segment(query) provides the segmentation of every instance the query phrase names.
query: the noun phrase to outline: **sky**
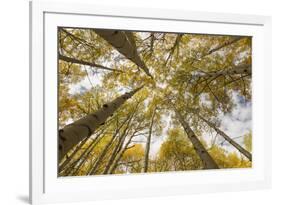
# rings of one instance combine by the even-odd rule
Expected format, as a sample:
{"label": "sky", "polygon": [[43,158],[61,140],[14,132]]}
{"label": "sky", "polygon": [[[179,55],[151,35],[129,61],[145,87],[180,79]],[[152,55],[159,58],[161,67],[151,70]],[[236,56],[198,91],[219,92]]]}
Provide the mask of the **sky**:
{"label": "sky", "polygon": [[[234,140],[241,145],[243,145],[243,137],[241,137],[248,133],[252,130],[252,106],[251,102],[247,101],[244,100],[243,97],[239,96],[238,94],[234,92],[232,96],[232,100],[233,100],[236,106],[232,111],[231,113],[228,113],[224,115],[222,113],[219,117],[221,121],[221,124],[220,129],[222,130],[232,138],[240,137]],[[227,143],[227,149],[231,151],[235,151],[235,149]]]}

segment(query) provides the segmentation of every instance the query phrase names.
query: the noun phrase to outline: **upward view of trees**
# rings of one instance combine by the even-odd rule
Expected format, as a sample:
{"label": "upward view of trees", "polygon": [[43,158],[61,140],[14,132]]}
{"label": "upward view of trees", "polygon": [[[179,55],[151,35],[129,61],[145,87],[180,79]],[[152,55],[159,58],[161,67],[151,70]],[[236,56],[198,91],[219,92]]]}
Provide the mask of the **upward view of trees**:
{"label": "upward view of trees", "polygon": [[156,172],[232,168],[246,168],[252,166],[251,98],[251,81],[252,69],[251,56],[252,50],[251,37],[197,34],[123,31],[118,30],[69,28],[58,28],[58,68],[59,84],[58,95],[59,99],[58,106],[58,176],[75,176]]}

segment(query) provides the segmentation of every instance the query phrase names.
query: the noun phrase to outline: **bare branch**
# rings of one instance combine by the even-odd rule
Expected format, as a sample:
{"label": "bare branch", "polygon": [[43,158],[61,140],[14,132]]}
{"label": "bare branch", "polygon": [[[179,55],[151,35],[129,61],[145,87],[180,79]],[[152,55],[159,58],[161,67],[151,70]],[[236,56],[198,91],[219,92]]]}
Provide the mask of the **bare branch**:
{"label": "bare branch", "polygon": [[88,62],[82,60],[78,60],[74,58],[68,57],[61,54],[59,54],[59,59],[64,61],[67,62],[83,65],[87,65],[88,66],[102,69],[107,70],[118,72],[122,72],[123,74],[123,71],[121,70],[109,68],[102,65],[97,64]]}

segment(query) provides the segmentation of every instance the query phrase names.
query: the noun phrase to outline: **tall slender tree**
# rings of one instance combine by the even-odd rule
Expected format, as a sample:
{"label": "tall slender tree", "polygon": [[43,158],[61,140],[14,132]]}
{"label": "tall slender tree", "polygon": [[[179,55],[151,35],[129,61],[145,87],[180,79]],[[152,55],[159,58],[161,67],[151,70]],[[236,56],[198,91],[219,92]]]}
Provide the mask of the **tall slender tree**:
{"label": "tall slender tree", "polygon": [[80,142],[75,148],[75,150],[69,155],[71,156],[67,156],[65,160],[59,165],[59,172],[61,172],[70,162],[74,157],[86,143],[88,139],[89,138],[86,138]]}
{"label": "tall slender tree", "polygon": [[114,30],[104,30],[96,29],[95,32],[103,38],[116,49],[127,58],[129,59],[141,68],[148,76],[152,77],[152,76],[149,71],[149,70],[145,64],[141,59],[137,51],[137,50],[133,35],[131,32],[122,31]]}
{"label": "tall slender tree", "polygon": [[99,136],[95,138],[88,147],[83,153],[80,157],[80,160],[77,161],[77,163],[74,168],[75,168],[74,172],[73,173],[75,176],[80,170],[80,169],[85,163],[89,157],[90,155],[98,144],[102,138],[103,137]]}
{"label": "tall slender tree", "polygon": [[135,110],[134,108],[134,110],[132,114],[128,116],[128,121],[126,126],[123,131],[118,137],[117,143],[113,150],[111,155],[103,172],[103,174],[107,174],[114,160],[115,160],[118,153],[121,149],[128,133],[129,131],[132,120],[137,109],[137,105]]}
{"label": "tall slender tree", "polygon": [[[252,154],[238,144],[235,139],[222,131],[213,120],[219,113],[230,114],[239,106],[250,105],[251,99],[251,77],[252,73],[251,44],[251,37],[196,34],[185,34],[149,32],[136,32],[98,29],[58,28],[59,90],[59,163],[60,167],[59,176],[71,176],[149,172],[228,168],[241,167],[251,167]],[[219,135],[236,148],[241,154],[236,151],[215,143]],[[161,146],[155,155],[151,151],[152,139]],[[206,138],[206,130],[217,131],[216,135]],[[132,91],[119,96],[119,92],[129,88],[137,88]],[[204,114],[199,112],[194,114],[187,108],[204,110]],[[134,96],[141,88],[137,87],[141,84],[147,85],[141,92]],[[251,144],[250,135],[246,140],[249,148]],[[165,99],[166,95],[173,97],[171,102]],[[140,70],[144,73],[132,69],[132,64]],[[134,99],[127,101],[132,95]],[[107,130],[103,133],[99,134],[101,130]],[[251,120],[247,115],[247,122]],[[68,124],[71,119],[74,123]],[[210,143],[212,148],[207,147]]]}
{"label": "tall slender tree", "polygon": [[193,145],[195,150],[203,163],[204,169],[219,169],[218,165],[217,164],[204,147],[189,125],[177,109],[174,106],[174,110],[179,121],[183,127],[188,137]]}
{"label": "tall slender tree", "polygon": [[213,123],[201,116],[198,112],[194,112],[197,116],[212,128],[221,136],[228,142],[232,145],[241,153],[251,161],[252,161],[252,154],[249,152],[236,142],[224,132],[220,129]]}
{"label": "tall slender tree", "polygon": [[141,86],[130,92],[128,92],[117,98],[111,102],[104,104],[102,108],[97,111],[82,118],[64,127],[63,129],[59,130],[59,159],[60,159],[74,146],[86,137],[87,137],[93,134],[96,129],[100,126],[103,125],[107,118],[111,116],[117,109],[137,92],[144,87],[142,86]]}
{"label": "tall slender tree", "polygon": [[104,132],[106,131],[106,127],[99,132],[94,135],[96,135],[94,139],[92,140],[88,146],[79,157],[73,164],[71,172],[67,172],[66,175],[72,174],[75,175],[79,173],[80,169],[85,163],[89,157],[90,155],[96,147],[101,140],[102,140]]}
{"label": "tall slender tree", "polygon": [[135,135],[137,131],[134,131],[132,135],[130,136],[129,137],[129,138],[125,144],[125,146],[120,151],[117,156],[115,161],[113,163],[108,173],[113,174],[116,169],[118,166],[118,164],[124,153],[127,149],[132,140]]}
{"label": "tall slender tree", "polygon": [[[99,167],[102,161],[105,157],[106,154],[109,149],[111,145],[112,146],[114,141],[117,137],[120,139],[116,141],[119,141],[122,146],[124,139],[125,141],[126,135],[130,126],[131,120],[133,119],[134,113],[133,113],[127,117],[119,127],[117,127],[115,132],[111,139],[108,143],[104,148],[100,155],[98,157],[93,166],[89,172],[89,176],[90,175],[96,174],[95,173]],[[124,125],[125,127],[121,135],[119,135],[119,133]],[[118,142],[117,146],[119,144]]]}
{"label": "tall slender tree", "polygon": [[152,132],[154,122],[154,118],[156,113],[157,107],[155,107],[153,111],[150,124],[149,128],[149,132],[148,135],[145,149],[144,164],[143,172],[147,172],[148,171],[149,159],[150,146],[151,142]]}

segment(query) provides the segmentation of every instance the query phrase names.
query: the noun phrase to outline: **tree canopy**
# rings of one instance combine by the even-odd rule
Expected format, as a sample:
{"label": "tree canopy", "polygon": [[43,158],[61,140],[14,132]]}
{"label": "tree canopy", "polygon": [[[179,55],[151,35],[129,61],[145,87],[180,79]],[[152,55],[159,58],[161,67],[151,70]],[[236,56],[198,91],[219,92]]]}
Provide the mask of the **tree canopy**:
{"label": "tree canopy", "polygon": [[252,136],[251,129],[251,58],[252,54],[251,37],[201,34],[154,32],[142,32],[114,30],[71,28],[60,28],[58,30],[58,68],[59,84],[58,95],[59,171],[59,176],[68,176],[173,171],[227,168],[244,168],[251,167]]}

